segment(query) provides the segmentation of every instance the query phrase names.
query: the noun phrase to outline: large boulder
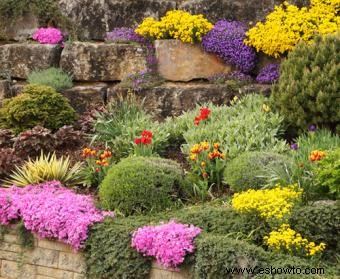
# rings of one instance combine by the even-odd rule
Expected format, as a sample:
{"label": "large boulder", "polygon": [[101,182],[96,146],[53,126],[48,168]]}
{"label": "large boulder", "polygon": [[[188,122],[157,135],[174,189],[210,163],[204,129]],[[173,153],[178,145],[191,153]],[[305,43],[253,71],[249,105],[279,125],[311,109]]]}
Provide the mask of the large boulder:
{"label": "large boulder", "polygon": [[123,79],[127,76],[131,74],[137,73],[145,69],[147,64],[146,59],[147,54],[145,48],[130,44],[101,43],[89,42],[74,42],[72,43],[67,43],[61,57],[60,65],[63,70],[73,75],[74,80],[79,81],[118,81]]}
{"label": "large boulder", "polygon": [[199,45],[185,44],[178,40],[157,40],[155,43],[156,53],[158,64],[158,70],[160,75],[165,79],[171,81],[188,81],[196,79],[206,79],[214,75],[229,72],[233,69],[230,65],[226,64],[216,56],[203,51]]}
{"label": "large boulder", "polygon": [[12,78],[25,79],[30,72],[34,70],[43,70],[52,67],[57,67],[59,63],[61,51],[61,47],[57,45],[44,45],[36,43],[25,43],[23,44],[17,43],[11,44],[0,45],[0,72],[3,71],[9,72],[9,73]]}
{"label": "large boulder", "polygon": [[116,27],[135,27],[146,17],[150,16],[158,18],[164,15],[168,10],[172,10],[176,8],[176,2],[169,0],[97,0],[59,0],[59,4],[62,12],[74,22],[77,28],[79,37],[83,39],[104,40],[106,33]]}

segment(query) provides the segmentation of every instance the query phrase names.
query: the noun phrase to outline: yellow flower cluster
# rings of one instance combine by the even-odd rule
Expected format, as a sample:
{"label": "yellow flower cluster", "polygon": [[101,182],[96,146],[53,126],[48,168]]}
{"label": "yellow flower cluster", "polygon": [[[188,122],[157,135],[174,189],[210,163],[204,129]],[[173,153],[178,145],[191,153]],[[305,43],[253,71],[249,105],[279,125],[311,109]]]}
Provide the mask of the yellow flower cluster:
{"label": "yellow flower cluster", "polygon": [[314,242],[310,242],[304,238],[297,232],[290,228],[289,224],[283,224],[275,231],[270,232],[269,236],[265,236],[264,239],[266,245],[275,251],[296,252],[303,252],[307,256],[313,256],[322,252],[323,252],[326,246],[323,242],[318,245],[317,246]]}
{"label": "yellow flower cluster", "polygon": [[276,6],[274,11],[266,17],[265,23],[259,22],[246,33],[247,37],[245,41],[247,45],[255,47],[258,51],[262,51],[271,56],[278,57],[287,51],[291,51],[299,41],[310,42],[315,34],[321,34],[321,35],[339,32],[340,28],[340,17],[338,13],[340,6],[340,0],[311,0],[311,4],[310,8],[304,7],[300,9],[296,5],[291,5],[286,2],[279,6]]}
{"label": "yellow flower cluster", "polygon": [[153,39],[178,39],[185,43],[193,43],[200,42],[203,36],[213,28],[213,24],[211,23],[201,15],[192,15],[187,12],[179,10],[175,10],[167,12],[166,16],[162,17],[160,21],[158,21],[150,17],[144,19],[144,21],[139,25],[135,31],[138,34],[145,37]]}
{"label": "yellow flower cluster", "polygon": [[299,200],[302,194],[302,190],[296,190],[297,186],[295,185],[290,185],[286,187],[282,187],[278,186],[275,188],[271,189],[255,190],[251,189],[245,192],[237,193],[233,196],[232,203],[232,207],[237,211],[241,213],[254,213],[268,220],[272,219],[281,220],[285,217],[290,214],[295,202]]}

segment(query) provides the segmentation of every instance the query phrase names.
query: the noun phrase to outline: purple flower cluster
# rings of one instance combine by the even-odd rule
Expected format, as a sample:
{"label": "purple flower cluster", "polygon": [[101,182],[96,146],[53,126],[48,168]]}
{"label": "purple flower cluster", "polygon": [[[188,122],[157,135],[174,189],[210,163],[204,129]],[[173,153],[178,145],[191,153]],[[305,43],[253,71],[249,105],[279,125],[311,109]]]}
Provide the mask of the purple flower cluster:
{"label": "purple flower cluster", "polygon": [[172,221],[168,223],[156,226],[147,226],[140,228],[133,233],[132,242],[132,247],[145,256],[152,256],[156,258],[157,262],[167,267],[178,267],[184,260],[186,255],[193,252],[195,248],[193,239],[201,233],[201,229],[192,225],[180,224]]}
{"label": "purple flower cluster", "polygon": [[202,46],[205,51],[216,54],[226,62],[234,65],[240,70],[244,73],[249,73],[254,69],[256,62],[256,53],[254,49],[244,44],[245,34],[247,30],[247,26],[241,22],[233,21],[221,20],[216,23],[213,29],[204,36],[202,40]]}
{"label": "purple flower cluster", "polygon": [[135,42],[140,44],[144,44],[146,41],[144,38],[136,33],[135,33],[134,29],[125,27],[120,27],[122,28],[114,28],[113,31],[107,33],[105,40],[115,42]]}
{"label": "purple flower cluster", "polygon": [[76,194],[71,190],[63,187],[59,181],[52,181],[37,185],[30,185],[23,188],[12,187],[8,189],[0,189],[0,223],[5,225],[20,218],[23,220],[25,228],[43,238],[55,238],[67,244],[71,245],[73,249],[78,250],[82,248],[88,235],[89,226],[97,222],[101,222],[107,216],[113,216],[113,212],[106,212],[98,210],[94,205],[92,197],[83,195]]}
{"label": "purple flower cluster", "polygon": [[41,44],[58,44],[63,42],[63,35],[61,31],[59,29],[51,27],[47,27],[49,28],[40,28],[33,34],[32,38],[36,41],[37,41]]}
{"label": "purple flower cluster", "polygon": [[279,78],[280,73],[279,70],[280,66],[277,64],[267,64],[266,66],[262,68],[256,79],[257,82],[259,83],[266,84],[270,84],[276,82]]}

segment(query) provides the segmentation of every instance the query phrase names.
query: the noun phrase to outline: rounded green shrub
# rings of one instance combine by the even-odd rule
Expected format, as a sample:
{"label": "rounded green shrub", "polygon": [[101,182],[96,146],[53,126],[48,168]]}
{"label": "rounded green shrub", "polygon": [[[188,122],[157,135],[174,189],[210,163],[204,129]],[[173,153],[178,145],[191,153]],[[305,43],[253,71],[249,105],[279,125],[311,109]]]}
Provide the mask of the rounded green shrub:
{"label": "rounded green shrub", "polygon": [[72,81],[72,77],[67,74],[60,69],[53,67],[48,69],[39,71],[34,71],[29,74],[27,79],[30,84],[34,84],[50,86],[59,92],[63,91],[63,90],[71,88],[73,84]]}
{"label": "rounded green shrub", "polygon": [[312,124],[320,126],[330,127],[334,130],[339,127],[340,119],[340,100],[339,96],[340,88],[340,55],[340,34],[323,37],[317,37],[313,43],[309,45],[301,44],[296,47],[281,64],[281,72],[279,80],[272,90],[272,106],[282,114],[289,125],[295,129],[306,130]]}
{"label": "rounded green shrub", "polygon": [[109,170],[107,175],[100,186],[99,193],[100,203],[103,208],[110,210],[117,210],[126,215],[130,215],[136,213],[140,213],[163,210],[173,205],[173,201],[181,197],[184,186],[183,172],[180,166],[175,162],[170,160],[154,157],[129,157],[112,166]]}
{"label": "rounded green shrub", "polygon": [[55,130],[65,125],[73,123],[77,117],[75,110],[71,107],[67,99],[50,87],[42,85],[27,85],[21,94],[5,102],[3,106],[0,110],[0,127],[10,129],[18,133],[39,125],[52,130]]}
{"label": "rounded green shrub", "polygon": [[228,163],[224,173],[224,180],[230,187],[233,191],[238,192],[246,190],[251,188],[253,189],[257,189],[261,188],[266,185],[267,181],[267,170],[276,166],[284,166],[289,160],[284,156],[276,153],[266,152],[246,152],[235,158]]}

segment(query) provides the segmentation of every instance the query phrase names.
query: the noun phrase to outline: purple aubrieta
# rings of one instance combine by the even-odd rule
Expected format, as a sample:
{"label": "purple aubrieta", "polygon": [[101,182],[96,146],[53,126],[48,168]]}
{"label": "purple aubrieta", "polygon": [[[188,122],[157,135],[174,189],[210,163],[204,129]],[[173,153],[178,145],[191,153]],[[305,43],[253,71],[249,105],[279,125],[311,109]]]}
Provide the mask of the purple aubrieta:
{"label": "purple aubrieta", "polygon": [[245,34],[247,30],[247,26],[243,23],[238,21],[234,21],[220,20],[215,24],[214,28],[205,35],[202,39],[202,46],[205,51],[210,53],[214,53],[226,62],[231,64],[235,66],[244,73],[250,73],[254,68],[256,64],[256,53],[254,49],[244,44]]}

